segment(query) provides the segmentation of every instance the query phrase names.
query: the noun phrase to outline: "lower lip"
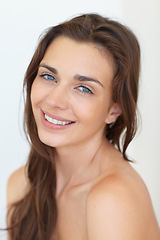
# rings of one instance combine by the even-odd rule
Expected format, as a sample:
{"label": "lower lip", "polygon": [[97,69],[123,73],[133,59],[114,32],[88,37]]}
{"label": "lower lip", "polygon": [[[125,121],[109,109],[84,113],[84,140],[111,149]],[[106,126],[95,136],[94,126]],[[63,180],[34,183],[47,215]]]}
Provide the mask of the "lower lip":
{"label": "lower lip", "polygon": [[53,130],[61,130],[66,129],[74,125],[76,123],[72,123],[67,125],[58,125],[57,123],[57,125],[53,123],[48,122],[45,118],[45,116],[43,112],[41,112],[41,116],[42,124],[46,127]]}

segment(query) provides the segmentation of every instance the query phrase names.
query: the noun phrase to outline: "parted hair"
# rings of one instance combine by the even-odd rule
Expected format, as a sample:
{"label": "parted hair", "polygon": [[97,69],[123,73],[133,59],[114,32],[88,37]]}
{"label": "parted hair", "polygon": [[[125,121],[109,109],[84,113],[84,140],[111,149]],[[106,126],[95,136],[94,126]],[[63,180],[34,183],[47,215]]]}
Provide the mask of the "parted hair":
{"label": "parted hair", "polygon": [[136,115],[140,65],[140,50],[138,42],[135,36],[131,30],[122,24],[114,20],[95,14],[84,14],[47,29],[41,37],[38,45],[26,72],[24,80],[24,89],[26,96],[24,119],[24,128],[31,147],[26,168],[27,177],[29,181],[29,190],[26,194],[23,199],[17,202],[11,206],[8,212],[10,218],[8,230],[12,240],[49,240],[56,225],[57,216],[57,212],[55,196],[56,184],[56,173],[54,163],[54,149],[41,142],[38,136],[36,123],[33,114],[31,103],[31,92],[32,84],[37,74],[40,62],[43,58],[48,47],[54,39],[60,36],[65,36],[79,42],[91,43],[105,51],[110,52],[114,60],[116,68],[114,79],[112,81],[112,95],[113,101],[117,103],[121,109],[122,113],[114,123],[106,125],[106,138],[116,147],[122,152],[124,159],[129,160],[125,151],[135,135],[137,128],[137,119]]}

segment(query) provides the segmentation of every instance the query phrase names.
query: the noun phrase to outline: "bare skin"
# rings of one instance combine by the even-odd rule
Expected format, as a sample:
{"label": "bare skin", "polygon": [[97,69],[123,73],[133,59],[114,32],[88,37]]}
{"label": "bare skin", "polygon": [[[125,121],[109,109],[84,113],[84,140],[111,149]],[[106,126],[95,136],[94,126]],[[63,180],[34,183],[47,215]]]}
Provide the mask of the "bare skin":
{"label": "bare skin", "polygon": [[[139,176],[127,161],[125,161],[119,152],[111,145],[104,141],[95,156],[92,171],[87,173],[87,177],[86,179],[85,174],[74,181],[66,184],[59,178],[57,187],[56,198],[58,210],[58,216],[56,229],[53,232],[52,240],[66,240],[70,239],[83,240],[113,239],[134,240],[160,240],[160,235],[159,228],[154,214],[150,198],[147,190],[143,182]],[[28,188],[28,182],[25,176],[25,168],[23,167],[15,172],[10,178],[8,184],[8,204],[12,203],[23,198],[24,195]],[[108,150],[110,150],[108,155]]]}
{"label": "bare skin", "polygon": [[[119,106],[112,99],[112,80],[114,76],[115,66],[111,55],[107,52],[103,52],[92,44],[86,43],[80,43],[68,38],[63,37],[59,37],[51,43],[44,56],[40,64],[37,75],[32,85],[31,96],[32,107],[38,130],[38,134],[41,141],[45,144],[55,148],[56,186],[56,199],[58,211],[57,227],[53,231],[52,240],[160,240],[159,228],[154,214],[150,198],[146,188],[143,182],[139,176],[127,161],[123,159],[122,155],[105,139],[104,135],[106,125],[114,122],[121,113]],[[29,187],[28,181],[25,175],[25,168],[23,167],[12,175],[9,180],[8,187],[8,205],[23,198]],[[72,123],[64,127],[64,125],[58,126],[54,122],[60,121]],[[50,117],[55,121],[51,123]],[[46,120],[46,115],[49,120]]]}

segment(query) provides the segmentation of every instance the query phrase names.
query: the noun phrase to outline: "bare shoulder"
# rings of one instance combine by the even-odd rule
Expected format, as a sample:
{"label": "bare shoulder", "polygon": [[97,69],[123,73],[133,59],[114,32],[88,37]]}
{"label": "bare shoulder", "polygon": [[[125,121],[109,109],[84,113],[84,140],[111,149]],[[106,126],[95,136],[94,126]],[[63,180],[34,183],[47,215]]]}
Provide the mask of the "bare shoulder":
{"label": "bare shoulder", "polygon": [[22,167],[18,169],[14,172],[11,175],[8,180],[7,189],[7,205],[9,206],[14,203],[22,199],[26,193],[29,187],[29,183],[27,177],[26,170],[26,166],[22,166]]}
{"label": "bare shoulder", "polygon": [[149,240],[151,239],[160,240],[160,233],[159,229],[154,213],[149,195],[147,190],[143,182],[139,176],[132,168],[128,167],[124,172],[118,171],[106,176],[98,182],[94,186],[90,191],[87,198],[87,206],[86,210],[87,222],[88,239],[95,240],[101,239],[102,240],[108,239],[117,240]]}

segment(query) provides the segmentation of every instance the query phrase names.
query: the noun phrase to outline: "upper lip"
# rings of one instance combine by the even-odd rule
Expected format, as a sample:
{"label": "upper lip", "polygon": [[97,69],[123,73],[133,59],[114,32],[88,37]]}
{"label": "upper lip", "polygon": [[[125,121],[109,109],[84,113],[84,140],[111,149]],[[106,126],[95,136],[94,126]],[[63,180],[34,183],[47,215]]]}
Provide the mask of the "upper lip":
{"label": "upper lip", "polygon": [[53,115],[50,113],[46,111],[41,110],[43,111],[42,112],[53,119],[55,119],[59,121],[72,122],[76,122],[62,117],[61,116]]}

